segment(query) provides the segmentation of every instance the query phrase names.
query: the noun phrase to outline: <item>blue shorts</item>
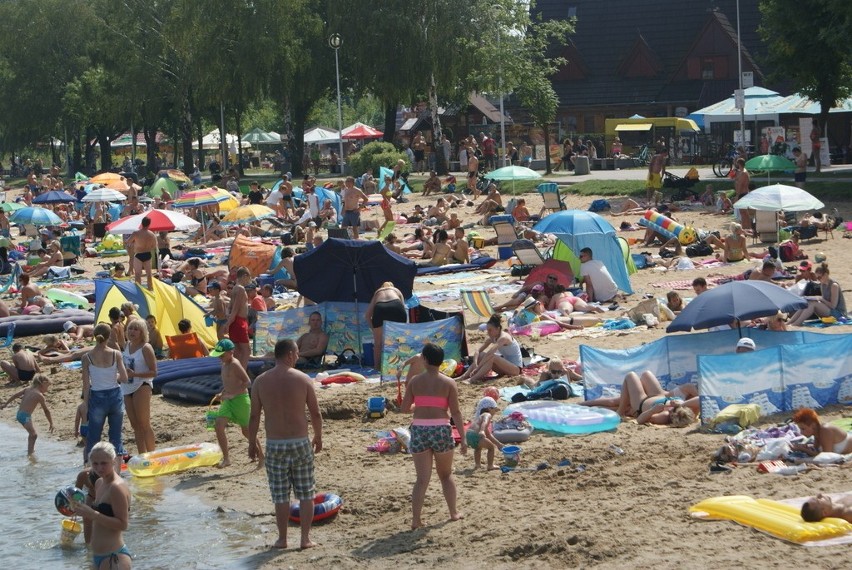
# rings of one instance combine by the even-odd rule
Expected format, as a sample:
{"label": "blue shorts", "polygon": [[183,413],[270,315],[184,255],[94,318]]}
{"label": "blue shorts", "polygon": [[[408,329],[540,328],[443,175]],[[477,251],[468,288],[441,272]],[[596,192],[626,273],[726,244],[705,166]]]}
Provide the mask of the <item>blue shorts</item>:
{"label": "blue shorts", "polygon": [[342,217],[342,227],[356,227],[360,226],[360,210],[349,210],[345,211]]}
{"label": "blue shorts", "polygon": [[19,409],[16,415],[16,419],[21,425],[26,426],[26,424],[31,422],[31,413],[26,412]]}

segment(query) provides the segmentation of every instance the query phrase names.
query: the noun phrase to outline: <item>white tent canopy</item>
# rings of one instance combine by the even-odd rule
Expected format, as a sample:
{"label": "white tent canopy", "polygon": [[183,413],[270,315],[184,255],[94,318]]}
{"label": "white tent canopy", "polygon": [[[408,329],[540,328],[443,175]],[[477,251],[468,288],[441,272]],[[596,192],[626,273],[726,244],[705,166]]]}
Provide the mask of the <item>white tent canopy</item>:
{"label": "white tent canopy", "polygon": [[329,144],[338,143],[340,140],[339,134],[337,130],[328,129],[321,126],[320,126],[304,131],[304,143],[313,144]]}
{"label": "white tent canopy", "polygon": [[[221,148],[221,139],[219,130],[215,129],[202,138],[202,148],[205,150],[216,150]],[[238,139],[237,135],[227,134],[225,141],[229,149],[233,152],[236,150]],[[251,144],[244,140],[241,146],[243,148],[250,148]],[[194,141],[192,147],[194,149],[198,150],[198,142]]]}

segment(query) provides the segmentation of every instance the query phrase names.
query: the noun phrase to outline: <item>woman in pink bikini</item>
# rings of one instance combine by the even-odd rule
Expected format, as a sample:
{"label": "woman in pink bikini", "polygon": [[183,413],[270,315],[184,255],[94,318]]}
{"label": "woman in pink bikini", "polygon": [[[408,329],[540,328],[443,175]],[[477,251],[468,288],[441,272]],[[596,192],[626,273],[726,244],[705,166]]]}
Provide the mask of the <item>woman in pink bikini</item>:
{"label": "woman in pink bikini", "polygon": [[453,380],[438,371],[444,359],[444,349],[428,342],[421,351],[426,370],[408,380],[401,408],[402,413],[407,413],[414,407],[409,450],[413,456],[417,478],[412,491],[413,517],[411,527],[415,529],[424,526],[421,516],[422,509],[431,476],[433,460],[449,510],[451,522],[463,518],[456,507],[456,486],[452,477],[453,455],[455,444],[449,419],[448,411],[459,431],[462,455],[467,453],[462,415],[459,407],[457,386]]}

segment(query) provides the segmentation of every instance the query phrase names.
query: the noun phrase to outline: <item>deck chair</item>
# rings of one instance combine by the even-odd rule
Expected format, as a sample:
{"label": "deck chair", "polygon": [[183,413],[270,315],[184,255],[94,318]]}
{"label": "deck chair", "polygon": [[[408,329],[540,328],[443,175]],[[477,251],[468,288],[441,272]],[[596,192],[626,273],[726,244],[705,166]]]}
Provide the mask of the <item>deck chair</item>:
{"label": "deck chair", "polygon": [[180,359],[203,357],[207,355],[202,348],[202,344],[196,333],[183,334],[165,337],[169,348],[169,354],[170,358],[175,360]]}
{"label": "deck chair", "polygon": [[491,317],[495,312],[487,292],[483,290],[460,290],[461,299],[465,307],[472,313],[481,319],[486,319]]}
{"label": "deck chair", "polygon": [[522,266],[530,268],[544,264],[545,259],[532,241],[528,239],[517,239],[512,244],[513,253],[518,259]]}
{"label": "deck chair", "polygon": [[540,213],[540,217],[544,216],[546,209],[555,212],[568,209],[563,200],[556,183],[548,182],[550,183],[543,183],[538,185],[537,190],[541,194],[543,201],[543,206]]}
{"label": "deck chair", "polygon": [[8,325],[7,331],[6,338],[0,342],[0,348],[6,348],[12,345],[14,340],[14,334],[16,323],[11,321]]}
{"label": "deck chair", "polygon": [[506,221],[493,222],[492,227],[494,228],[497,238],[497,245],[512,245],[519,237],[513,223]]}
{"label": "deck chair", "polygon": [[755,210],[754,238],[756,242],[759,238],[759,241],[769,243],[776,243],[778,240],[778,231],[779,227],[778,222],[777,211]]}

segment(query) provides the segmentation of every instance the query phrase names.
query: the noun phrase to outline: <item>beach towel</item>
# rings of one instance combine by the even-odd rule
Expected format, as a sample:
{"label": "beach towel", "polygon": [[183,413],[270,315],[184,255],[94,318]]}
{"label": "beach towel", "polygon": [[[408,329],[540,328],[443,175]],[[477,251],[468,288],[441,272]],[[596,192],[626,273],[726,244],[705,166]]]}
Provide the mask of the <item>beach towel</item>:
{"label": "beach towel", "polygon": [[[652,284],[653,287],[658,288],[677,290],[692,290],[692,279],[684,279],[682,280],[678,280]],[[707,278],[708,285],[718,285],[732,280],[732,278],[728,276],[719,276]]]}

